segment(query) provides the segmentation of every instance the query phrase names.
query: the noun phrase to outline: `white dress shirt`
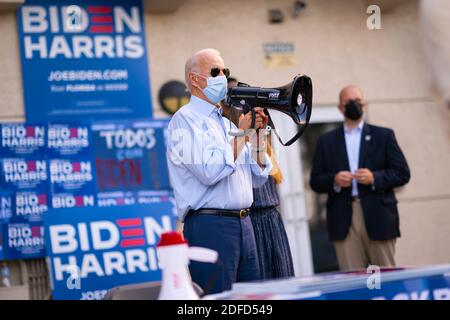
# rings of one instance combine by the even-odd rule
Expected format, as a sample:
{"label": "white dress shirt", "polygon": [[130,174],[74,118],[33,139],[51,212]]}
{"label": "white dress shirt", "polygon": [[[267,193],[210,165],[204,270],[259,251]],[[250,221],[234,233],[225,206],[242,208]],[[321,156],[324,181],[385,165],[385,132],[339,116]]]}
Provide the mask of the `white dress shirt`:
{"label": "white dress shirt", "polygon": [[176,112],[169,124],[167,134],[167,155],[170,180],[173,188],[179,216],[182,222],[189,209],[211,208],[236,210],[250,207],[253,201],[252,187],[258,187],[265,183],[272,166],[269,156],[265,154],[265,169],[261,168],[252,157],[251,143],[247,143],[238,157],[234,162],[234,152],[227,133],[230,128],[234,131],[238,128],[227,119],[222,117],[221,109],[193,95],[189,103]]}

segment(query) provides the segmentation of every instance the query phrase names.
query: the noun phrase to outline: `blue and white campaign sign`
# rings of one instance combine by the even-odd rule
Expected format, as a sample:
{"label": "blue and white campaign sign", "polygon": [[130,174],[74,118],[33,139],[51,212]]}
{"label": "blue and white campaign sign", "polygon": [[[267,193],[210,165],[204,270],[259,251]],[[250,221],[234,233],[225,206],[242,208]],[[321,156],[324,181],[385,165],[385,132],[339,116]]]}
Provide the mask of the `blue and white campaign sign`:
{"label": "blue and white campaign sign", "polygon": [[174,196],[173,191],[169,190],[145,190],[141,191],[134,192],[136,201],[139,204],[146,204],[158,202],[163,201],[169,201],[173,203],[175,209],[175,200]]}
{"label": "blue and white campaign sign", "polygon": [[51,189],[52,193],[74,192],[79,191],[89,192],[93,193],[95,190],[95,181],[94,166],[91,160],[65,159],[49,159],[49,168]]}
{"label": "blue and white campaign sign", "polygon": [[3,241],[3,254],[7,260],[19,259],[34,258],[45,256],[44,229],[42,222],[23,222],[21,223],[10,223],[2,225]]}
{"label": "blue and white campaign sign", "polygon": [[59,211],[70,209],[74,212],[84,212],[84,210],[95,210],[99,207],[125,207],[137,205],[156,205],[166,203],[172,208],[171,215],[176,216],[172,193],[170,189],[165,153],[165,132],[168,122],[164,120],[117,120],[105,122],[74,121],[53,121],[45,125],[22,123],[2,125],[0,129],[0,221],[1,249],[0,256],[4,259],[25,259],[45,256],[45,251],[42,243],[43,235],[40,228],[43,224],[43,216],[48,210]]}
{"label": "blue and white campaign sign", "polygon": [[173,212],[173,206],[171,202],[161,202],[145,205],[138,205],[56,210],[50,210],[44,214],[45,236],[51,276],[54,299],[102,299],[108,290],[116,286],[151,281],[157,281],[161,279],[161,271],[158,264],[156,249],[161,233],[175,229],[175,216]]}
{"label": "blue and white campaign sign", "polygon": [[51,198],[52,208],[55,209],[75,208],[88,207],[92,207],[96,205],[96,200],[95,193],[91,192],[78,191],[78,192],[53,193],[52,192]]}
{"label": "blue and white campaign sign", "polygon": [[98,192],[132,191],[155,190],[171,190],[165,153],[165,134],[168,122],[164,120],[152,120],[148,121],[95,122],[92,127],[93,155],[95,160]]}
{"label": "blue and white campaign sign", "polygon": [[450,277],[441,274],[439,275],[394,281],[384,282],[381,285],[380,289],[375,289],[361,288],[350,290],[344,290],[325,294],[323,299],[330,300],[450,300]]}
{"label": "blue and white campaign sign", "polygon": [[40,190],[47,190],[48,175],[47,168],[47,163],[45,159],[27,158],[4,158],[0,160],[0,186],[6,190],[23,190],[27,189]]}
{"label": "blue and white campaign sign", "polygon": [[42,157],[44,156],[46,128],[42,125],[19,123],[5,123],[0,125],[0,158],[11,157],[18,157],[33,156]]}
{"label": "blue and white campaign sign", "polygon": [[173,208],[175,217],[177,215],[176,210],[176,206],[173,191],[169,190],[143,190],[145,191],[129,192],[130,191],[122,192],[124,191],[108,192],[98,193],[97,198],[97,205],[101,207],[120,206],[132,205],[137,204],[149,204],[163,202],[171,202],[174,206]]}
{"label": "blue and white campaign sign", "polygon": [[74,208],[91,207],[96,205],[95,196],[96,198],[96,190],[95,171],[93,162],[91,160],[67,159],[51,159],[49,162],[50,182],[51,194],[51,204],[53,209]]}
{"label": "blue and white campaign sign", "polygon": [[47,192],[40,191],[20,191],[15,193],[14,212],[13,216],[10,221],[19,222],[42,222],[43,213],[49,209],[49,201],[48,197]]}
{"label": "blue and white campaign sign", "polygon": [[39,159],[29,158],[0,158],[0,245],[1,249],[0,256],[4,259],[8,260],[34,258],[45,256],[45,250],[43,234],[42,215],[48,208],[48,181],[47,164],[46,160],[42,158]]}
{"label": "blue and white campaign sign", "polygon": [[145,32],[141,0],[27,0],[17,13],[19,38],[21,54],[26,117],[28,121],[72,120],[74,116],[78,119],[102,119],[147,118],[152,116]]}
{"label": "blue and white campaign sign", "polygon": [[15,192],[9,191],[0,191],[0,259],[9,260],[35,258],[45,256],[45,249],[43,231],[42,215],[48,208],[47,197],[46,193],[30,191],[19,191]]}
{"label": "blue and white campaign sign", "polygon": [[128,205],[132,205],[137,203],[135,196],[133,192],[125,191],[127,192],[121,191],[118,191],[114,192],[107,192],[99,193],[97,197],[97,202],[98,206],[102,207],[119,206]]}
{"label": "blue and white campaign sign", "polygon": [[49,124],[47,131],[47,156],[51,158],[72,157],[86,157],[91,155],[90,126],[86,124],[71,124]]}

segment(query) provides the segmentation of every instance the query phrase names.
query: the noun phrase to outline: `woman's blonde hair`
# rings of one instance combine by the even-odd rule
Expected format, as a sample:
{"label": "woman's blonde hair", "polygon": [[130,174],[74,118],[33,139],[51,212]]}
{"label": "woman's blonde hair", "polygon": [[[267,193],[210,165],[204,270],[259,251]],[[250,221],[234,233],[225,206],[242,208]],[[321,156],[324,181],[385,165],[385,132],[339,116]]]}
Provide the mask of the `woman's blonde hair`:
{"label": "woman's blonde hair", "polygon": [[282,174],[281,169],[275,157],[275,155],[271,146],[270,138],[266,141],[268,141],[267,148],[267,153],[269,156],[271,160],[273,167],[270,173],[270,174],[274,179],[276,184],[280,184],[282,182],[283,178]]}

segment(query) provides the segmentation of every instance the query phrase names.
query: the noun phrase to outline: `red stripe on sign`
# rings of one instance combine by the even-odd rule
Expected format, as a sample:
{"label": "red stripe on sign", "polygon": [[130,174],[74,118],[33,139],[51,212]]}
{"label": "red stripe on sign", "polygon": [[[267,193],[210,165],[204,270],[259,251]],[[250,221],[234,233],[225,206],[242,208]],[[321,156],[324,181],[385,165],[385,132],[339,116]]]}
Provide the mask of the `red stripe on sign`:
{"label": "red stripe on sign", "polygon": [[78,162],[73,162],[72,165],[72,171],[75,172],[80,172],[81,170],[81,164]]}
{"label": "red stripe on sign", "polygon": [[112,23],[112,16],[92,16],[91,19],[91,23]]}
{"label": "red stripe on sign", "polygon": [[110,13],[112,12],[112,8],[108,6],[88,6],[87,9],[88,13],[91,14],[105,14]]}
{"label": "red stripe on sign", "polygon": [[122,237],[144,236],[144,232],[143,229],[139,228],[133,228],[131,229],[127,229],[121,230]]}
{"label": "red stripe on sign", "polygon": [[113,26],[108,26],[104,25],[106,26],[94,26],[90,27],[90,32],[95,33],[112,33],[113,31]]}
{"label": "red stripe on sign", "polygon": [[145,245],[145,241],[144,238],[140,238],[136,239],[129,239],[123,240],[120,242],[120,246],[123,247],[141,246]]}
{"label": "red stripe on sign", "polygon": [[38,204],[42,205],[47,203],[47,195],[41,194],[39,195],[38,196]]}
{"label": "red stripe on sign", "polygon": [[76,196],[75,199],[75,204],[78,208],[79,207],[83,206],[83,197],[81,196]]}
{"label": "red stripe on sign", "polygon": [[71,128],[69,129],[70,133],[70,138],[76,138],[78,135],[78,129],[76,128]]}
{"label": "red stripe on sign", "polygon": [[26,136],[31,137],[33,137],[35,134],[35,128],[33,127],[26,127]]}
{"label": "red stripe on sign", "polygon": [[121,227],[128,227],[139,226],[142,224],[142,220],[139,218],[132,218],[128,219],[122,219],[116,220],[116,223]]}
{"label": "red stripe on sign", "polygon": [[39,237],[41,232],[40,231],[40,227],[36,226],[35,226],[31,228],[32,230],[32,237]]}
{"label": "red stripe on sign", "polygon": [[36,163],[33,161],[28,161],[27,164],[27,170],[30,171],[34,171],[32,172],[36,171]]}

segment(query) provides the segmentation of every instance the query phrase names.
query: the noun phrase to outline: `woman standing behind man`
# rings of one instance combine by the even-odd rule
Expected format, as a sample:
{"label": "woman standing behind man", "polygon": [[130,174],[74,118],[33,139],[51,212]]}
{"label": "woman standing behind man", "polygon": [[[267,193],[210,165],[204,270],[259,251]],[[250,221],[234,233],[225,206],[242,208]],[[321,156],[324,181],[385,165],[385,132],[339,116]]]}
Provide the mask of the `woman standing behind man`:
{"label": "woman standing behind man", "polygon": [[[294,276],[293,263],[288,240],[282,219],[277,207],[280,203],[279,197],[276,186],[282,182],[282,174],[271,148],[270,137],[267,142],[267,152],[271,159],[273,168],[266,183],[259,188],[253,189],[253,195],[254,201],[251,208],[250,216],[253,226],[259,259],[259,265],[261,273],[261,279],[285,278]],[[231,112],[231,108],[222,102],[223,116],[235,123],[239,122],[236,115]],[[228,89],[238,85],[237,79],[230,77],[228,80]]]}

